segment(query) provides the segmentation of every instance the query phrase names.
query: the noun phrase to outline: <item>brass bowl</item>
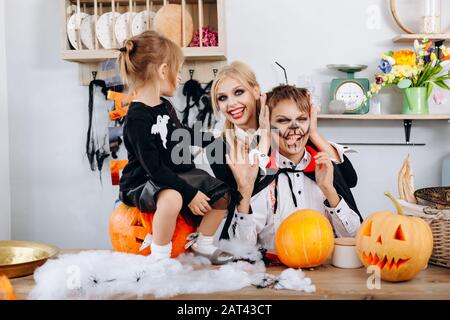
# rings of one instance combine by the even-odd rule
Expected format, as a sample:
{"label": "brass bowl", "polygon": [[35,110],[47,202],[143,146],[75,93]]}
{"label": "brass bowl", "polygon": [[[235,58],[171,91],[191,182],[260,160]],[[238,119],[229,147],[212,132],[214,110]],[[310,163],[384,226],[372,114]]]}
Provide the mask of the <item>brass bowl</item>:
{"label": "brass bowl", "polygon": [[39,243],[24,241],[0,241],[0,274],[4,274],[9,278],[14,278],[27,276],[33,274],[36,268],[42,265],[50,258],[54,257],[59,253],[59,249],[54,246]]}

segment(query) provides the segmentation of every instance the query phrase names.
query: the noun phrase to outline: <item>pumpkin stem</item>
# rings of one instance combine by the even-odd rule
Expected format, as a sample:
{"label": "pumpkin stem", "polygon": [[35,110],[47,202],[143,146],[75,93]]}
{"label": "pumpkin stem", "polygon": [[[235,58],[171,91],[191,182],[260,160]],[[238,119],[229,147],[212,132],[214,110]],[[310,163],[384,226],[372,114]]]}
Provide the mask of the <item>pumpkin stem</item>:
{"label": "pumpkin stem", "polygon": [[385,195],[390,198],[390,199],[394,204],[397,210],[397,214],[402,215],[404,215],[404,213],[403,209],[399,203],[392,195],[390,192],[385,192]]}

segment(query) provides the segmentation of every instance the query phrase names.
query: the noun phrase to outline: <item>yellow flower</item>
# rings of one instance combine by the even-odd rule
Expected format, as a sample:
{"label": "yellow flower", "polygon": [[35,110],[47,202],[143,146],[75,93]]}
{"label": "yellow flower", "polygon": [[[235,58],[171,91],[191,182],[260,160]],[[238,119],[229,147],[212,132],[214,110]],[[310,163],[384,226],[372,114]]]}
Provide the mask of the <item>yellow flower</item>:
{"label": "yellow flower", "polygon": [[432,53],[430,56],[431,61],[437,60],[435,59],[437,58],[435,53]]}
{"label": "yellow flower", "polygon": [[443,45],[440,47],[444,56],[449,56],[450,54],[450,48],[447,48],[447,47]]}
{"label": "yellow flower", "polygon": [[395,76],[395,77],[403,79],[404,78],[408,78],[418,71],[416,66],[404,65],[397,65],[393,67],[393,73]]}
{"label": "yellow flower", "polygon": [[396,51],[393,55],[393,57],[396,61],[397,65],[404,65],[415,66],[416,64],[416,55],[413,51],[409,50],[399,50],[401,51]]}
{"label": "yellow flower", "polygon": [[387,74],[387,82],[392,83],[395,79],[395,75],[391,73],[389,74]]}
{"label": "yellow flower", "polygon": [[381,90],[382,87],[376,83],[372,83],[371,86],[371,92],[376,94],[377,93]]}

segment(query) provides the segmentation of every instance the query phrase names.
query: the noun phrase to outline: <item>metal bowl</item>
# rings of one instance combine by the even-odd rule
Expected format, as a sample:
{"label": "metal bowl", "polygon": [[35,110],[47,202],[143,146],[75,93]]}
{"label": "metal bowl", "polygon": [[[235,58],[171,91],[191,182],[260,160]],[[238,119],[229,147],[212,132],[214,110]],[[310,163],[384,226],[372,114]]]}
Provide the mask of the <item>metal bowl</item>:
{"label": "metal bowl", "polygon": [[14,278],[27,276],[33,274],[36,268],[42,265],[50,258],[54,257],[59,253],[59,249],[54,246],[39,243],[24,241],[0,241],[0,274],[4,274],[9,278]]}
{"label": "metal bowl", "polygon": [[432,187],[428,188],[420,189],[414,192],[414,196],[418,199],[418,203],[421,205],[425,205],[435,207],[438,209],[450,209],[450,187]]}

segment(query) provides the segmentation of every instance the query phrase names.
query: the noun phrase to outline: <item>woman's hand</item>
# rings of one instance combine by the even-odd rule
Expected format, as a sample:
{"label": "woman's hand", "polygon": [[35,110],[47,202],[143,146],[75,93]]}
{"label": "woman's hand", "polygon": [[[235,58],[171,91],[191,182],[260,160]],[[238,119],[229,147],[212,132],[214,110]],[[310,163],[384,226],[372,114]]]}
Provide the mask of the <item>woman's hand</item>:
{"label": "woman's hand", "polygon": [[212,209],[209,204],[208,201],[210,201],[210,197],[209,199],[205,194],[200,191],[198,191],[196,195],[189,204],[188,206],[194,215],[198,215],[203,216],[207,213],[211,211]]}
{"label": "woman's hand", "polygon": [[268,106],[266,105],[267,95],[265,94],[261,94],[260,101],[259,127],[261,134],[261,139],[258,145],[258,150],[264,154],[268,154],[270,147],[271,138],[270,127],[270,112]]}
{"label": "woman's hand", "polygon": [[336,149],[321,135],[318,129],[317,122],[317,116],[319,112],[319,108],[313,105],[311,99],[310,122],[310,133],[309,138],[312,143],[321,151],[327,152],[329,155],[335,159],[339,159],[340,156]]}
{"label": "woman's hand", "polygon": [[315,172],[316,182],[319,187],[327,199],[331,207],[336,207],[340,200],[339,196],[336,191],[334,187],[334,170],[333,165],[329,156],[326,152],[320,152],[314,156],[316,165]]}
{"label": "woman's hand", "polygon": [[318,134],[317,117],[319,111],[317,107],[312,103],[312,97],[310,96],[311,105],[310,116],[310,135],[311,139],[314,139],[317,135]]}
{"label": "woman's hand", "polygon": [[226,154],[226,161],[232,172],[237,184],[238,190],[242,193],[248,194],[252,194],[254,186],[259,170],[259,164],[258,159],[256,156],[252,165],[250,162],[249,155],[243,143],[237,140],[236,145],[233,152],[233,147],[230,155]]}

